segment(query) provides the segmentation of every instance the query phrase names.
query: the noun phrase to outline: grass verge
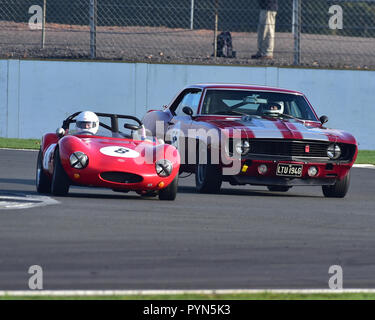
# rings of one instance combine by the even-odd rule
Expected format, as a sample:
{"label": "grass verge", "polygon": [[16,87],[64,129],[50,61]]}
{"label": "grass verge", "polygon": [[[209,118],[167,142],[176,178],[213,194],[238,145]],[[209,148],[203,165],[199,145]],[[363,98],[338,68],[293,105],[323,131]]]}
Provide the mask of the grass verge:
{"label": "grass verge", "polygon": [[358,155],[356,162],[356,164],[371,164],[375,165],[375,151],[373,150],[359,150]]}
{"label": "grass verge", "polygon": [[215,295],[193,294],[163,295],[141,295],[119,296],[10,296],[4,296],[0,297],[0,300],[375,300],[375,293],[344,293],[312,294],[301,294],[273,293],[263,292],[265,293],[249,294],[235,294]]}
{"label": "grass verge", "polygon": [[[0,138],[0,148],[23,149],[39,149],[40,145],[40,140],[34,139],[18,139],[4,138]],[[371,164],[375,165],[375,150],[360,150],[357,157],[356,164]]]}
{"label": "grass verge", "polygon": [[36,139],[20,139],[4,138],[0,138],[0,148],[20,149],[39,149],[40,147],[40,140]]}

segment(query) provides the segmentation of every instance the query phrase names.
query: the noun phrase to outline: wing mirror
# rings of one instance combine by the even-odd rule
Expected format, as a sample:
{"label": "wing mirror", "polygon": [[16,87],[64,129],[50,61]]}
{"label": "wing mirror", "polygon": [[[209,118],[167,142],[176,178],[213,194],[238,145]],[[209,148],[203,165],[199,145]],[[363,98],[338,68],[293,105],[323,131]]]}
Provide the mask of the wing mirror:
{"label": "wing mirror", "polygon": [[195,111],[191,110],[193,109],[187,106],[183,107],[182,111],[187,115],[189,115],[191,117],[193,116],[194,112]]}
{"label": "wing mirror", "polygon": [[124,128],[127,129],[131,130],[136,131],[140,129],[141,129],[141,127],[137,125],[131,124],[126,123],[125,125],[124,123]]}
{"label": "wing mirror", "polygon": [[328,118],[328,117],[324,115],[320,117],[320,122],[323,124],[327,123],[329,119]]}
{"label": "wing mirror", "polygon": [[56,131],[56,135],[60,138],[64,136],[66,132],[63,128],[58,128]]}

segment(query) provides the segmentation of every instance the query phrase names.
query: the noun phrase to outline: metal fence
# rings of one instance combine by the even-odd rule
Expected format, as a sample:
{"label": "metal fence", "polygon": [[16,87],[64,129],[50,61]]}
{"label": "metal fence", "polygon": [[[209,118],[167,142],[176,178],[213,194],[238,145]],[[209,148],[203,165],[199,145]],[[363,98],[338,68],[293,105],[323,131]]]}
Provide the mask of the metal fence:
{"label": "metal fence", "polygon": [[[86,0],[0,0],[0,57],[29,58],[71,58],[184,63],[300,65],[330,67],[375,68],[375,0],[360,1],[296,0],[280,0],[276,21],[276,27],[274,59],[269,61],[252,60],[251,56],[257,52],[257,30],[260,8],[257,0]],[[229,31],[232,36],[233,49],[237,52],[235,58],[216,57],[215,40],[221,31]]]}

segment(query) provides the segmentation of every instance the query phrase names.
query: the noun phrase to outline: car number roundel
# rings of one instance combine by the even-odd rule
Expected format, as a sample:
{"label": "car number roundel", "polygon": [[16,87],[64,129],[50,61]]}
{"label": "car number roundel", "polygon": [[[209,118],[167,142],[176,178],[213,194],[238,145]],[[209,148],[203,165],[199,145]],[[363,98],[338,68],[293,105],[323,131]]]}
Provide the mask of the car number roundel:
{"label": "car number roundel", "polygon": [[139,157],[140,154],[136,151],[125,147],[119,146],[107,146],[109,147],[104,147],[100,149],[100,152],[105,155],[114,157],[131,158],[135,158]]}

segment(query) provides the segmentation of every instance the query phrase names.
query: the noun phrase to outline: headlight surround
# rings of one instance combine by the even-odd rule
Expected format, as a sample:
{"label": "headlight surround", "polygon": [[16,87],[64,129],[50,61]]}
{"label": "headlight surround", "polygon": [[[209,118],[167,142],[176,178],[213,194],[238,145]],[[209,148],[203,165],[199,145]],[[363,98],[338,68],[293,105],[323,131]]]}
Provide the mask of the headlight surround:
{"label": "headlight surround", "polygon": [[239,140],[241,141],[237,141],[235,145],[235,149],[236,153],[243,156],[249,153],[250,149],[250,144],[248,140]]}
{"label": "headlight surround", "polygon": [[166,177],[170,176],[173,170],[173,166],[172,162],[166,159],[164,159],[156,161],[155,166],[156,171],[159,177]]}
{"label": "headlight surround", "polygon": [[328,146],[327,150],[327,154],[329,158],[335,160],[341,157],[342,151],[339,145],[335,144],[332,144]]}
{"label": "headlight surround", "polygon": [[82,169],[86,168],[89,162],[89,158],[88,157],[85,153],[78,151],[71,154],[69,161],[70,159],[70,164],[73,168],[78,169]]}

